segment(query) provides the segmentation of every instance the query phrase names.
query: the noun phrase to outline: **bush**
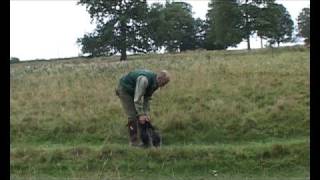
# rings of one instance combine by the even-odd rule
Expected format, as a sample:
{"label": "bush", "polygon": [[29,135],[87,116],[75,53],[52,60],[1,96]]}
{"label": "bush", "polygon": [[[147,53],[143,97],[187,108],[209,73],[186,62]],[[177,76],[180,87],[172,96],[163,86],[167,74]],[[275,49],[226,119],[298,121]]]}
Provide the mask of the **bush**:
{"label": "bush", "polygon": [[15,57],[11,57],[10,59],[10,63],[16,63],[20,62],[19,58]]}

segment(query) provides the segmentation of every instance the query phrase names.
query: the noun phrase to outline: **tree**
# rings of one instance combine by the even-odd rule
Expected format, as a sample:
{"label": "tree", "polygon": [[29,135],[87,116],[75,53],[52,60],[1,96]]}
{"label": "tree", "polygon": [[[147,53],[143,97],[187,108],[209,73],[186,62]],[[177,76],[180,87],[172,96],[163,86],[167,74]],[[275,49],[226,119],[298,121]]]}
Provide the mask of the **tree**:
{"label": "tree", "polygon": [[272,36],[270,38],[274,40],[278,45],[278,48],[281,42],[288,42],[292,40],[292,35],[294,27],[294,24],[292,20],[290,15],[284,6],[279,4],[274,4],[275,11],[274,16],[276,17],[275,26]]}
{"label": "tree", "polygon": [[[173,46],[173,47],[168,46],[169,49],[177,49],[180,51],[192,50],[196,48],[196,29],[197,27],[195,25],[196,21],[195,20],[192,16],[192,7],[190,4],[182,2],[174,2],[170,4],[169,3],[166,9],[166,15],[167,19],[170,19],[171,24],[169,25],[173,25],[173,32],[176,32],[172,34],[171,35],[171,40],[168,40],[169,44],[174,44],[175,39],[178,43],[178,47]],[[173,15],[173,17],[170,16]]]}
{"label": "tree", "polygon": [[294,29],[293,22],[290,15],[284,6],[280,4],[270,3],[265,8],[261,8],[261,9],[258,16],[256,20],[256,27],[258,36],[262,38],[268,38],[271,44],[276,43],[278,44],[278,48],[281,42],[288,42],[292,40],[292,36],[293,30]]}
{"label": "tree", "polygon": [[206,21],[199,18],[197,18],[194,23],[195,35],[195,49],[205,49],[205,44],[206,30],[207,26]]}
{"label": "tree", "polygon": [[272,14],[269,10],[269,8],[261,8],[256,19],[256,26],[257,34],[261,39],[261,48],[263,48],[262,41],[262,39],[267,39],[268,37],[269,32],[271,32],[273,27],[272,20]]}
{"label": "tree", "polygon": [[164,7],[160,4],[152,4],[148,18],[149,30],[151,33],[152,44],[158,48],[164,47],[169,52],[175,52],[188,50],[197,48],[197,36],[197,32],[198,28],[196,24],[200,22],[195,20],[192,16],[192,7],[190,4],[183,2],[171,2],[167,1]]}
{"label": "tree", "polygon": [[298,26],[299,36],[304,37],[307,45],[310,43],[310,8],[303,8],[298,17]]}
{"label": "tree", "polygon": [[20,59],[16,57],[11,57],[10,59],[10,63],[16,63],[20,62]]}
{"label": "tree", "polygon": [[235,46],[242,41],[243,35],[243,31],[241,30],[243,22],[242,23],[241,12],[235,0],[223,0],[225,1],[217,0],[212,0],[209,6],[209,10],[207,14],[207,24],[208,22],[206,37],[206,43],[207,49],[225,49],[230,46]]}
{"label": "tree", "polygon": [[260,8],[274,2],[276,0],[238,0],[242,14],[243,22],[242,30],[244,34],[244,39],[246,39],[247,43],[247,49],[249,50],[251,49],[250,44],[250,36],[254,34],[256,32],[257,28],[257,19],[259,14]]}
{"label": "tree", "polygon": [[149,9],[148,17],[147,20],[148,26],[148,30],[150,35],[152,48],[155,52],[156,51],[162,48],[163,45],[164,47],[164,42],[166,41],[167,33],[167,25],[165,19],[164,9],[165,7],[161,4],[157,3],[153,3]]}
{"label": "tree", "polygon": [[294,25],[293,27],[293,22],[290,15],[284,6],[280,4],[270,3],[267,7],[262,9],[260,13],[259,18],[257,18],[257,28],[258,32],[257,33],[260,37],[264,37],[269,39],[269,43],[272,44],[277,43],[279,48],[279,46],[281,42],[288,42],[292,40],[292,36]]}
{"label": "tree", "polygon": [[85,5],[92,19],[96,21],[98,25],[94,32],[85,35],[84,37],[77,40],[82,46],[83,51],[92,55],[110,55],[120,52],[121,56],[120,60],[127,60],[127,51],[140,52],[145,53],[150,51],[149,40],[145,20],[147,16],[148,9],[146,0],[110,0],[106,1],[96,0],[81,0],[77,3],[80,5]]}
{"label": "tree", "polygon": [[111,45],[112,43],[113,45],[112,38],[108,39],[110,41],[107,43],[103,40],[105,39],[113,36],[108,36],[108,34],[104,34],[98,33],[98,31],[97,31],[93,33],[91,33],[85,34],[83,38],[79,38],[77,41],[77,43],[82,45],[82,53],[89,53],[91,57],[92,56],[94,57],[108,55],[113,55],[115,52]]}

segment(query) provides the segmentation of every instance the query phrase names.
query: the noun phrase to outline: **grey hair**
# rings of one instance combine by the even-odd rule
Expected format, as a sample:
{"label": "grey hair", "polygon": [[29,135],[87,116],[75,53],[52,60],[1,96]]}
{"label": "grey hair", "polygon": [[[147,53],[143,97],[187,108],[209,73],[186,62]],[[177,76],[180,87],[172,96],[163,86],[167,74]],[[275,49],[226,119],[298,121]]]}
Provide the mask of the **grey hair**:
{"label": "grey hair", "polygon": [[170,75],[168,71],[166,70],[161,70],[159,73],[159,77],[162,77],[168,80],[170,80]]}

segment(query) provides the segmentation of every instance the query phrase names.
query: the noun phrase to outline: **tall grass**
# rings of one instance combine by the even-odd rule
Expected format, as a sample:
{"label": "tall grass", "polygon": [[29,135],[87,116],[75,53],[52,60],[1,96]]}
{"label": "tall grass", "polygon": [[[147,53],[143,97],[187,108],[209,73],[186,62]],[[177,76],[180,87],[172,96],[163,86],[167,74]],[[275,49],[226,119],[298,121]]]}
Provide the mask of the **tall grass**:
{"label": "tall grass", "polygon": [[[239,175],[282,175],[292,177],[307,174],[309,167],[308,163],[309,157],[308,145],[309,129],[309,50],[302,48],[284,48],[275,50],[273,54],[267,50],[247,52],[243,51],[196,51],[177,54],[150,55],[129,57],[129,62],[114,62],[108,58],[85,60],[69,60],[49,62],[35,62],[11,64],[10,71],[10,128],[11,150],[11,173],[20,175],[45,176],[89,177],[100,169],[105,174],[114,177],[144,175],[155,172],[160,168],[159,176],[181,176],[188,173],[190,177],[204,175],[216,167],[224,174]],[[166,69],[171,73],[172,79],[169,85],[155,92],[151,105],[151,117],[153,122],[162,132],[164,147],[159,150],[135,150],[127,147],[126,117],[114,92],[120,76],[136,68],[146,68],[154,70]],[[97,157],[108,147],[108,153],[112,152],[115,156],[111,160]],[[79,148],[84,158],[72,159],[72,147]],[[149,169],[139,172],[138,168],[150,165]],[[259,160],[260,156],[266,156],[267,160]],[[259,144],[247,147],[251,142]],[[89,169],[82,173],[87,165]],[[173,154],[174,159],[167,159]],[[233,148],[223,148],[229,145]]]}

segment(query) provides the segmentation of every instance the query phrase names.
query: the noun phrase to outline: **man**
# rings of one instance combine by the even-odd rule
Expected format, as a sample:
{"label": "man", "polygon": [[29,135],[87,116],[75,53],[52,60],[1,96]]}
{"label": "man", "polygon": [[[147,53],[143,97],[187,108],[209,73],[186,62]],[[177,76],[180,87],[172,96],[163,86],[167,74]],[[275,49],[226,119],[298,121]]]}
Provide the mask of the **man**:
{"label": "man", "polygon": [[[120,79],[118,87],[116,92],[120,99],[122,105],[128,117],[129,144],[132,146],[143,146],[147,147],[149,145],[147,141],[143,135],[142,131],[146,129],[146,122],[150,122],[150,118],[149,113],[150,109],[149,102],[153,93],[160,87],[165,86],[170,80],[169,73],[165,70],[160,71],[159,73],[155,73],[149,70],[145,69],[137,69],[125,75]],[[139,144],[138,139],[138,127],[140,134],[140,138],[143,144]]]}

